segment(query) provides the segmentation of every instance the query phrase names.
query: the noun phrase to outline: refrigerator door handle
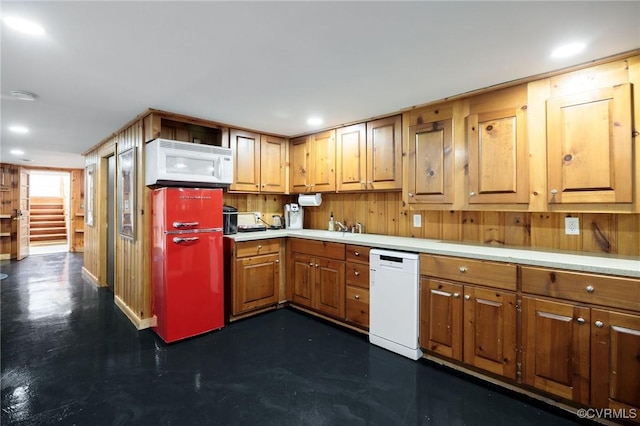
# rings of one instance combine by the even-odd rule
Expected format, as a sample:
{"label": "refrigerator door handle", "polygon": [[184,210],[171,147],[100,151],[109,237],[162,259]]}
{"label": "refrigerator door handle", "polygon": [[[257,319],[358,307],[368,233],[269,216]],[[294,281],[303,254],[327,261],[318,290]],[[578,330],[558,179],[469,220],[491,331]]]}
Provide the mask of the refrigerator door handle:
{"label": "refrigerator door handle", "polygon": [[199,237],[174,237],[173,240],[174,243],[178,244],[186,242],[191,242],[200,240],[199,239]]}
{"label": "refrigerator door handle", "polygon": [[173,227],[176,228],[191,227],[195,227],[199,225],[199,222],[179,222],[175,221],[177,222],[173,222]]}

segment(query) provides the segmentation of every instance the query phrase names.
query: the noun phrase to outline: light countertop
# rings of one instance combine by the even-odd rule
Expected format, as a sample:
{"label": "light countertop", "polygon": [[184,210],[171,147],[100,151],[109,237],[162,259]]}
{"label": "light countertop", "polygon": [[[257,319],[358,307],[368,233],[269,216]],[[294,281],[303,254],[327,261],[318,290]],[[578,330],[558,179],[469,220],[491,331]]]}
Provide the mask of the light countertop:
{"label": "light countertop", "polygon": [[271,238],[293,237],[366,246],[393,250],[461,257],[476,259],[515,263],[522,265],[536,266],[629,277],[640,278],[640,259],[636,257],[599,254],[581,254],[564,251],[548,250],[537,250],[518,247],[509,247],[449,242],[438,240],[391,236],[374,234],[356,234],[318,230],[269,230],[260,232],[242,233],[226,236],[239,242]]}

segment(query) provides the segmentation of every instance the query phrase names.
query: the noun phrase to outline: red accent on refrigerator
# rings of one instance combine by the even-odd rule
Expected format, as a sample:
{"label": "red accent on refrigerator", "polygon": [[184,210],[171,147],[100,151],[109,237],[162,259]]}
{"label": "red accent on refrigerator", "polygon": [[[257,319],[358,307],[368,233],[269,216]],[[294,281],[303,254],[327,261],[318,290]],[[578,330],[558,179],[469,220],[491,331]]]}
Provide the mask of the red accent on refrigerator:
{"label": "red accent on refrigerator", "polygon": [[224,327],[223,266],[222,189],[162,188],[151,192],[152,250],[151,279],[152,295],[152,312],[157,318],[157,324],[153,329],[167,343],[187,338]]}

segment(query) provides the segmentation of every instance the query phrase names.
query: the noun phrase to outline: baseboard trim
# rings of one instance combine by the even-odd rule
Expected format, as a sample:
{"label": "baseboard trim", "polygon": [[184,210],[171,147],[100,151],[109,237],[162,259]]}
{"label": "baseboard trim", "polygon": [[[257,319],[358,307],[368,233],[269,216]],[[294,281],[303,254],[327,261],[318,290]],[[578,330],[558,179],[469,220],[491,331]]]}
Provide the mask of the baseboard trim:
{"label": "baseboard trim", "polygon": [[156,326],[157,324],[157,317],[153,316],[149,318],[145,318],[143,319],[136,315],[136,313],[119,297],[114,295],[114,303],[127,317],[134,325],[136,329],[140,330]]}
{"label": "baseboard trim", "polygon": [[82,274],[83,278],[89,281],[97,287],[102,287],[99,282],[98,278],[90,272],[83,266],[82,269]]}

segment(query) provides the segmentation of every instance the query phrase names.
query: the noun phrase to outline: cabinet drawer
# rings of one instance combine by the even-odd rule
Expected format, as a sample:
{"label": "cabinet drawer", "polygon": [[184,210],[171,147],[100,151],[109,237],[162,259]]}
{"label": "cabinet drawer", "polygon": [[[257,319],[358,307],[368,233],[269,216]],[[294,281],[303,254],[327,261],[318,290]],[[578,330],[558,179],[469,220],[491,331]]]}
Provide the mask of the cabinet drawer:
{"label": "cabinet drawer", "polygon": [[236,242],[236,257],[240,258],[266,254],[279,253],[280,244],[279,239],[268,239],[264,240],[258,240],[250,241]]}
{"label": "cabinet drawer", "polygon": [[510,264],[493,262],[461,258],[447,257],[431,255],[421,255],[420,260],[420,267],[421,275],[426,276],[441,278],[493,287],[508,290],[516,290],[517,286],[517,266]]}
{"label": "cabinet drawer", "polygon": [[346,280],[347,284],[359,287],[369,289],[369,266],[367,265],[355,263],[347,263],[346,274]]}
{"label": "cabinet drawer", "polygon": [[371,249],[370,247],[351,245],[346,245],[346,260],[349,262],[356,262],[360,263],[369,264],[369,253]]}
{"label": "cabinet drawer", "polygon": [[369,291],[360,287],[346,286],[346,320],[350,322],[358,324],[364,327],[369,327]]}
{"label": "cabinet drawer", "polygon": [[345,260],[345,245],[341,243],[336,243],[313,240],[297,239],[293,238],[288,240],[288,249],[289,253],[301,253],[326,258],[340,260]]}
{"label": "cabinet drawer", "polygon": [[640,280],[628,278],[605,276],[575,272],[561,271],[530,267],[522,267],[522,291],[534,294],[577,301],[593,304],[640,311]]}

